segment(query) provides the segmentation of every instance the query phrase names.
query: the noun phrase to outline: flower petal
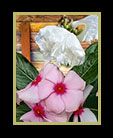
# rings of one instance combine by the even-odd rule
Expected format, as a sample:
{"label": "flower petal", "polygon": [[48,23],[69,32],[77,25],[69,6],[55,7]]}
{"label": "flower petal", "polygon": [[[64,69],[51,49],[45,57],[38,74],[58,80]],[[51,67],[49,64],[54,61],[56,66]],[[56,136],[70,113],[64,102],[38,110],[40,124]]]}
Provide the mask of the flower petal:
{"label": "flower petal", "polygon": [[27,102],[23,102],[31,109],[33,109],[33,107],[37,104],[32,104]]}
{"label": "flower petal", "polygon": [[44,79],[45,77],[48,73],[49,72],[51,71],[49,70],[53,70],[51,69],[56,68],[56,66],[48,62],[43,64],[43,68],[41,69],[40,74]]}
{"label": "flower petal", "polygon": [[90,109],[86,108],[85,107],[84,111],[80,116],[81,122],[97,122],[96,116],[94,114]]}
{"label": "flower petal", "polygon": [[66,93],[62,95],[62,98],[64,102],[65,106],[65,111],[70,112],[76,111],[80,105],[83,99],[83,92],[79,90],[74,90],[76,91],[72,90],[67,90],[67,92]]}
{"label": "flower petal", "polygon": [[50,112],[46,112],[46,115],[47,119],[51,120],[53,122],[67,122],[68,121],[68,117],[66,113],[65,112],[59,113],[61,114],[57,114]]}
{"label": "flower petal", "polygon": [[97,90],[96,95],[98,98],[98,92]]}
{"label": "flower petal", "polygon": [[52,64],[47,64],[44,70],[44,73],[45,77],[44,78],[56,84],[57,83],[62,82],[64,78],[63,73],[57,68],[58,67]]}
{"label": "flower petal", "polygon": [[32,85],[30,85],[32,86],[28,88],[21,91],[17,91],[18,95],[20,99],[26,102],[33,103],[38,103],[39,101],[38,90],[38,86]]}
{"label": "flower petal", "polygon": [[51,82],[47,80],[42,80],[39,84],[38,86],[39,90],[38,88],[39,92],[38,90],[39,94],[39,97],[41,100],[46,98],[54,91],[53,87],[54,89],[54,84]]}
{"label": "flower petal", "polygon": [[20,105],[21,100],[22,101],[19,97],[17,93],[16,94],[16,104],[19,105]]}
{"label": "flower petal", "polygon": [[78,122],[78,116],[76,115],[74,115],[73,122]]}
{"label": "flower petal", "polygon": [[83,94],[83,102],[82,102],[83,104],[91,92],[94,87],[91,85],[87,85],[87,86],[84,91]]}
{"label": "flower petal", "polygon": [[76,90],[74,89],[79,90],[84,90],[85,86],[85,82],[77,73],[73,71],[69,71],[64,80],[64,84],[65,83],[67,88],[70,90]]}
{"label": "flower petal", "polygon": [[23,120],[25,122],[32,122],[32,119],[36,117],[35,116],[32,110],[29,112],[28,112],[21,116],[20,120]]}
{"label": "flower petal", "polygon": [[64,107],[65,107],[60,95],[55,94],[57,93],[52,93],[45,101],[46,107],[46,111],[51,112],[57,113],[61,113],[64,109]]}
{"label": "flower petal", "polygon": [[25,122],[45,122],[43,118],[39,117],[36,117],[33,111],[31,110],[30,112],[26,113],[22,116],[21,116],[20,120],[23,120]]}

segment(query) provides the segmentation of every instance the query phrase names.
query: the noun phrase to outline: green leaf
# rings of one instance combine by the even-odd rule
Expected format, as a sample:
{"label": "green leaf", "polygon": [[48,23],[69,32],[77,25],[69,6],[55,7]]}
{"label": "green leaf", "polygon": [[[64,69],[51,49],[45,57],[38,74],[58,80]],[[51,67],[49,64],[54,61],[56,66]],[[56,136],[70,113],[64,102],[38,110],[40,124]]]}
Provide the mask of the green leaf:
{"label": "green leaf", "polygon": [[73,70],[81,76],[86,82],[86,84],[89,84],[96,80],[96,79],[98,76],[98,42],[96,42],[94,43],[87,48],[85,52],[86,54],[85,58],[85,62],[81,65],[79,66],[75,66],[71,69]]}
{"label": "green leaf", "polygon": [[19,104],[16,108],[16,121],[18,122],[22,122],[24,121],[20,120],[20,117],[24,114],[30,111],[31,110],[23,101],[20,106]]}
{"label": "green leaf", "polygon": [[35,67],[21,54],[20,53],[16,53],[16,86],[18,90],[25,88],[30,82],[36,78],[39,73]]}

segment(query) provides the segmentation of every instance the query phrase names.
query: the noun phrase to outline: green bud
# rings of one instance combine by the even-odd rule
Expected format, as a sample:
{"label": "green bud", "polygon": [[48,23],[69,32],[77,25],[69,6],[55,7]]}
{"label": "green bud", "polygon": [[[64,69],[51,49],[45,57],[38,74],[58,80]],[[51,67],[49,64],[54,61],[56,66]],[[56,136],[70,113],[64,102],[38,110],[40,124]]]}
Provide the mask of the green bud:
{"label": "green bud", "polygon": [[61,22],[62,25],[64,23],[64,19],[62,19]]}
{"label": "green bud", "polygon": [[73,19],[71,19],[70,23],[68,24],[70,27],[73,21]]}
{"label": "green bud", "polygon": [[72,31],[76,33],[77,33],[77,31],[73,26]]}
{"label": "green bud", "polygon": [[64,28],[68,29],[68,25],[64,24]]}
{"label": "green bud", "polygon": [[67,19],[65,18],[64,24],[67,24]]}
{"label": "green bud", "polygon": [[72,32],[72,28],[68,31]]}

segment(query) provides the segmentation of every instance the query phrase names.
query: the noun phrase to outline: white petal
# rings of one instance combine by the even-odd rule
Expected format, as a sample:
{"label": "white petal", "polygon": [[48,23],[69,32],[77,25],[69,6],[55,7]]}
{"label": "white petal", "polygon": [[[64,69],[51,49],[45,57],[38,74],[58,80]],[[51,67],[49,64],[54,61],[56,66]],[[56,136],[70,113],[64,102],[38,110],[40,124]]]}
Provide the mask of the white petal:
{"label": "white petal", "polygon": [[84,91],[83,94],[83,102],[82,102],[83,104],[91,92],[94,87],[91,85],[87,85],[87,86]]}
{"label": "white petal", "polygon": [[17,92],[16,94],[16,102],[19,106],[20,104],[21,100],[22,101],[19,97]]}
{"label": "white petal", "polygon": [[96,116],[94,114],[90,109],[86,108],[85,107],[84,111],[80,116],[81,123],[82,122],[97,122]]}
{"label": "white petal", "polygon": [[76,115],[74,115],[73,122],[78,122],[78,116]]}
{"label": "white petal", "polygon": [[96,15],[91,15],[89,16],[88,16],[84,18],[73,22],[72,25],[75,29],[76,28],[81,25],[85,25],[85,27],[83,31],[78,35],[77,36],[78,40],[81,42],[86,41],[84,42],[91,43],[91,41],[97,39],[98,41],[98,16]]}

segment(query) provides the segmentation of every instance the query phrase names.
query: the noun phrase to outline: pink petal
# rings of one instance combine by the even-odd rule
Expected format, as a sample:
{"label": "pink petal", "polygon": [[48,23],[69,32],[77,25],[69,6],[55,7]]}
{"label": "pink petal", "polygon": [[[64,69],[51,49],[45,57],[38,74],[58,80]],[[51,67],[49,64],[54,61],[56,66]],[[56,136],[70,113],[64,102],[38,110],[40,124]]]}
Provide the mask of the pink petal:
{"label": "pink petal", "polygon": [[52,67],[53,69],[54,67],[54,65],[49,62],[45,62],[43,65],[43,67],[40,72],[42,73],[43,71],[43,75],[46,75]]}
{"label": "pink petal", "polygon": [[39,86],[38,84],[39,88],[38,91],[39,89],[38,93],[39,91],[39,96],[41,100],[44,99],[50,95],[54,90],[53,91],[54,85],[52,82],[46,80],[42,80],[39,84]]}
{"label": "pink petal", "polygon": [[66,113],[65,112],[58,114],[57,114],[50,112],[46,112],[46,115],[47,119],[51,120],[53,122],[67,122],[68,121],[68,117]]}
{"label": "pink petal", "polygon": [[64,78],[63,73],[57,68],[58,67],[52,64],[47,64],[45,68],[44,69],[44,78],[56,84],[57,83],[62,82]]}
{"label": "pink petal", "polygon": [[73,71],[69,71],[64,80],[64,84],[65,83],[67,88],[70,90],[84,90],[85,86],[85,82],[78,74]]}
{"label": "pink petal", "polygon": [[22,116],[21,116],[20,120],[23,120],[25,122],[46,122],[43,118],[39,117],[36,117],[33,111],[31,110],[30,112],[26,113]]}
{"label": "pink petal", "polygon": [[33,109],[33,107],[37,104],[32,104],[27,102],[23,102],[31,109]]}
{"label": "pink petal", "polygon": [[32,122],[32,119],[36,117],[35,116],[32,110],[29,112],[28,112],[21,116],[20,120],[23,120],[25,122]]}
{"label": "pink petal", "polygon": [[52,93],[45,101],[46,107],[46,111],[51,112],[57,113],[61,113],[64,109],[65,108],[64,105],[63,100],[62,102],[61,96],[56,94],[57,93]]}
{"label": "pink petal", "polygon": [[32,86],[28,88],[21,91],[17,91],[18,95],[20,99],[26,102],[33,103],[38,103],[39,101],[38,90],[38,86],[32,85],[30,85]]}
{"label": "pink petal", "polygon": [[48,62],[44,64],[42,70],[41,68],[40,74],[44,79],[48,73],[49,72],[51,72],[49,71],[53,69],[57,67],[56,66]]}
{"label": "pink petal", "polygon": [[40,117],[39,116],[38,121],[33,120],[33,122],[47,122],[47,121]]}
{"label": "pink petal", "polygon": [[96,96],[98,96],[98,92],[97,90]]}
{"label": "pink petal", "polygon": [[97,122],[96,116],[94,114],[90,109],[86,108],[85,107],[84,111],[80,116],[81,122]]}
{"label": "pink petal", "polygon": [[64,102],[65,106],[65,111],[70,112],[76,111],[80,105],[83,99],[83,92],[79,90],[74,90],[76,91],[72,90],[67,90],[67,92],[66,93],[62,95],[62,98]]}

